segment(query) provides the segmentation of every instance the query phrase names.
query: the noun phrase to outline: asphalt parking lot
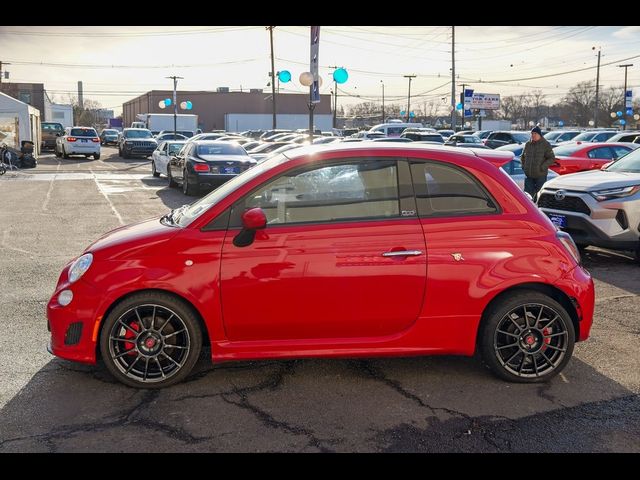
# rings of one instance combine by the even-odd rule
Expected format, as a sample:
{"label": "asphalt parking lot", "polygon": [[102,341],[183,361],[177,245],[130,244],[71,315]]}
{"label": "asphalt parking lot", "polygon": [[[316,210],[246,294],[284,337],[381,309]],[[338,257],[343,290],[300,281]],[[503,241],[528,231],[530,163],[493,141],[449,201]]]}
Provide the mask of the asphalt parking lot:
{"label": "asphalt parking lot", "polygon": [[513,385],[496,379],[474,358],[450,357],[332,360],[256,361],[211,365],[205,350],[196,370],[186,382],[160,391],[138,391],[117,383],[103,368],[79,365],[58,359],[48,354],[45,307],[62,267],[102,233],[121,225],[156,215],[194,200],[169,187],[165,178],[152,178],[148,159],[120,160],[114,147],[103,147],[101,160],[57,159],[51,154],[43,155],[37,168],[0,176],[0,431],[0,452],[140,451],[285,452],[640,452],[640,268],[629,255],[588,248],[584,262],[596,282],[596,311],[591,340],[577,345],[573,358],[566,370],[546,385]]}

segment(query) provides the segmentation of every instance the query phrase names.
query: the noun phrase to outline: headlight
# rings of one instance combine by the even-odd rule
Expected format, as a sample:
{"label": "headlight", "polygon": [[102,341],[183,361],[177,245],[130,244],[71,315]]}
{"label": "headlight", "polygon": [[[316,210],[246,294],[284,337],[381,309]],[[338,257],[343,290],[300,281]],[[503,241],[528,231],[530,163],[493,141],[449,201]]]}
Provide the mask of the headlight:
{"label": "headlight", "polygon": [[84,275],[91,265],[93,260],[93,256],[90,252],[78,258],[71,266],[68,274],[69,282],[72,283],[76,282],[80,278]]}
{"label": "headlight", "polygon": [[602,190],[590,192],[593,197],[598,201],[604,201],[616,198],[620,198],[630,196],[640,191],[640,185],[633,185],[635,186],[622,187]]}

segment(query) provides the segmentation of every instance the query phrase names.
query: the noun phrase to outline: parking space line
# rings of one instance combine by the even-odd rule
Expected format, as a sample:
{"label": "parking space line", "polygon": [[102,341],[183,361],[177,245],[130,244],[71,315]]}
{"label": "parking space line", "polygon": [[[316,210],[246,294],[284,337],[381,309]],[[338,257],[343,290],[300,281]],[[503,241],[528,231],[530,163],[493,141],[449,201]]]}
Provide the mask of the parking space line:
{"label": "parking space line", "polygon": [[90,168],[90,172],[93,176],[93,179],[98,189],[107,201],[112,211],[117,218],[120,224],[124,226],[125,222],[106,193],[102,187],[96,176],[94,172]]}
{"label": "parking space line", "polygon": [[60,160],[58,160],[58,164],[56,170],[56,172],[50,182],[49,188],[48,190],[42,206],[42,211],[47,211],[48,209],[48,204],[50,200],[54,184],[58,171],[60,170],[61,164]]}
{"label": "parking space line", "polygon": [[22,253],[29,255],[33,259],[36,254],[33,252],[14,247],[11,246],[6,243],[10,228],[10,227],[5,230],[3,234],[2,241],[0,245],[3,249],[5,249]]}

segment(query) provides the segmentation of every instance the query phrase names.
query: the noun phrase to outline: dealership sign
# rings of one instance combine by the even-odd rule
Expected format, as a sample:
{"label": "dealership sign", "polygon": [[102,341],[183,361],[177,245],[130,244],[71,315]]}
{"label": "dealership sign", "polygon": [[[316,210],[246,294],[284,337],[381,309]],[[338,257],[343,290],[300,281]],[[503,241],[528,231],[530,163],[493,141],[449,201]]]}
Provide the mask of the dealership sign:
{"label": "dealership sign", "polygon": [[500,94],[495,94],[473,93],[470,104],[470,109],[486,109],[495,110],[500,108]]}

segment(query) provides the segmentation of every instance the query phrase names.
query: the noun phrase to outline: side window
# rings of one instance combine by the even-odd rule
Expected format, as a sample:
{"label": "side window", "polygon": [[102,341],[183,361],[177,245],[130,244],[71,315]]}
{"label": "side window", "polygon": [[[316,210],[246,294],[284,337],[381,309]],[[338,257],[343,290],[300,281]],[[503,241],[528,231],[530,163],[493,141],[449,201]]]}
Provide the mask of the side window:
{"label": "side window", "polygon": [[587,155],[591,159],[613,159],[614,157],[613,153],[609,147],[600,147],[590,150]]}
{"label": "side window", "polygon": [[511,139],[510,135],[505,133],[499,133],[493,138],[496,140],[500,141],[509,142]]}
{"label": "side window", "polygon": [[515,175],[523,175],[524,173],[521,162],[517,160],[514,160],[510,163],[512,163],[512,173]]}
{"label": "side window", "polygon": [[393,137],[400,136],[400,134],[404,131],[406,127],[387,127],[387,136],[389,137]]}
{"label": "side window", "polygon": [[287,224],[317,222],[325,222],[362,219],[379,219],[399,217],[399,203],[397,169],[396,161],[366,159],[326,166],[316,166],[312,169],[294,171],[283,175],[256,190],[234,206],[233,219],[246,209],[260,207],[265,212],[268,224]]}
{"label": "side window", "polygon": [[414,161],[411,165],[411,172],[414,183],[419,216],[456,216],[474,214],[490,214],[498,212],[497,204],[480,184],[472,176],[460,169],[451,165],[433,162]]}
{"label": "side window", "polygon": [[622,156],[627,154],[630,150],[624,147],[620,146],[613,146],[609,148],[611,148],[614,150],[615,154],[615,158],[618,158]]}

